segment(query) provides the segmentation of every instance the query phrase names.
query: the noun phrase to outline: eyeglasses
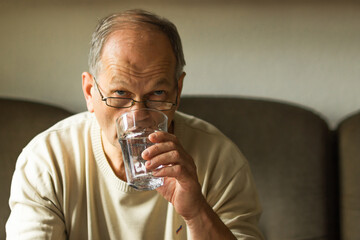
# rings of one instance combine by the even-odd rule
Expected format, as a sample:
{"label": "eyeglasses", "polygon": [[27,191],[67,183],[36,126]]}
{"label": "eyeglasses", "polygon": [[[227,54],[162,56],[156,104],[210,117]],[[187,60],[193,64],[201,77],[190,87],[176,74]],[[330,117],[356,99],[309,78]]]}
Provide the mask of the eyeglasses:
{"label": "eyeglasses", "polygon": [[158,110],[163,111],[171,110],[173,107],[177,105],[177,96],[175,103],[170,102],[166,101],[151,100],[137,101],[131,98],[111,97],[104,97],[100,90],[99,86],[95,78],[95,76],[93,76],[94,81],[100,95],[102,99],[106,104],[107,106],[117,108],[128,108],[132,107],[135,103],[144,103],[145,107]]}

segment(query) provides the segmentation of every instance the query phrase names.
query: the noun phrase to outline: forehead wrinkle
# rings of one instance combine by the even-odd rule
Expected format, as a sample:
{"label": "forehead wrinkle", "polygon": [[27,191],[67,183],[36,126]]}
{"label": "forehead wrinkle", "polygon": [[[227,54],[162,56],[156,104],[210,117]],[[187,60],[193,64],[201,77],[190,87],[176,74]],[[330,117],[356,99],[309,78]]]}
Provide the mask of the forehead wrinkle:
{"label": "forehead wrinkle", "polygon": [[117,76],[112,78],[108,86],[112,89],[119,88],[117,87],[122,87],[126,89],[127,90],[137,90],[141,91],[141,89],[145,90],[146,89],[151,90],[155,90],[156,88],[165,87],[170,87],[173,85],[173,81],[169,81],[168,79],[162,77],[155,80],[147,81],[134,81],[131,79]]}
{"label": "forehead wrinkle", "polygon": [[108,72],[111,76],[112,78],[116,78],[117,76],[121,77],[132,78],[137,78],[141,79],[148,78],[155,78],[159,75],[168,75],[168,69],[172,67],[170,62],[163,61],[165,62],[161,64],[157,64],[157,66],[150,66],[146,69],[142,70],[133,65],[127,64],[122,65],[114,64],[109,64],[107,68]]}
{"label": "forehead wrinkle", "polygon": [[152,88],[154,88],[162,86],[171,86],[173,82],[165,78],[160,78],[154,81],[136,82],[138,81],[133,82],[136,83],[133,85],[131,79],[129,82],[129,79],[124,79],[120,77],[116,77],[111,79],[114,81],[110,81],[109,85],[110,87],[115,86],[121,85],[128,88],[135,87],[133,86],[138,84],[139,84],[143,86],[146,85],[151,85]]}

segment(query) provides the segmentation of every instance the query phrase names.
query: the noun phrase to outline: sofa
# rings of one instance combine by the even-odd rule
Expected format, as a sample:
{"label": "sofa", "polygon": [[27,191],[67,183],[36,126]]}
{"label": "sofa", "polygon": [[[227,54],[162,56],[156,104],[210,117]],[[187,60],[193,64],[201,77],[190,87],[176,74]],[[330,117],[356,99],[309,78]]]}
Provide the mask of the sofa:
{"label": "sofa", "polygon": [[[340,239],[351,240],[360,239],[360,189],[358,185],[360,178],[360,112],[343,120],[336,129],[330,129],[322,117],[310,109],[295,104],[270,100],[233,97],[197,96],[184,96],[180,102],[180,110],[201,118],[215,125],[237,144],[249,161],[263,208],[260,226],[267,240],[331,240]],[[61,119],[71,115],[72,113],[59,107],[28,101],[2,98],[0,102],[2,113],[0,117],[0,133],[1,189],[3,193],[0,197],[0,240],[5,238],[5,224],[10,212],[8,204],[11,179],[17,157],[22,149],[31,138]]]}

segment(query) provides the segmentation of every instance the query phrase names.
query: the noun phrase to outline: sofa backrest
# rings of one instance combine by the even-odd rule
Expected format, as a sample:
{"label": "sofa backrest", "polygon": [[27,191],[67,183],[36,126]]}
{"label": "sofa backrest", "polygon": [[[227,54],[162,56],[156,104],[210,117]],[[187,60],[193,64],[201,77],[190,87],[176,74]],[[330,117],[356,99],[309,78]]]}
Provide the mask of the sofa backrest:
{"label": "sofa backrest", "polygon": [[58,121],[72,114],[71,113],[63,109],[56,107],[38,103],[25,101],[5,99],[0,99],[0,108],[2,113],[0,115],[0,159],[1,163],[0,172],[0,184],[1,188],[0,203],[0,239],[5,239],[5,224],[10,213],[8,202],[10,191],[11,180],[17,158],[24,146],[36,135],[49,127]]}
{"label": "sofa backrest", "polygon": [[360,164],[360,112],[359,112],[344,120],[340,124],[338,128],[339,153],[340,177],[340,201],[341,211],[340,215],[341,219],[341,239],[352,240],[360,239]]}
{"label": "sofa backrest", "polygon": [[236,143],[247,158],[250,164],[258,190],[263,209],[263,213],[260,222],[260,226],[267,240],[285,239],[289,240],[302,239],[338,239],[337,218],[338,203],[337,198],[336,162],[334,158],[332,134],[324,120],[312,111],[299,106],[295,106],[290,104],[263,100],[234,98],[194,97],[189,96],[181,98],[179,110],[201,118],[213,124],[221,130]]}

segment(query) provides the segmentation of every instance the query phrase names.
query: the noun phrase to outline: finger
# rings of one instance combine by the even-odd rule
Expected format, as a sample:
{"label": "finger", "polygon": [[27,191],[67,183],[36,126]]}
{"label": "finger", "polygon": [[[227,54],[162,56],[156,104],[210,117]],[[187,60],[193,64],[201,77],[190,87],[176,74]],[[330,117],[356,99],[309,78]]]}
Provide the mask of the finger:
{"label": "finger", "polygon": [[183,173],[183,170],[181,170],[181,166],[179,165],[174,165],[170,166],[165,166],[163,167],[152,171],[152,174],[157,177],[166,177],[177,178],[182,171]]}
{"label": "finger", "polygon": [[176,150],[176,145],[172,142],[164,142],[162,143],[158,143],[151,146],[146,149],[142,152],[142,158],[146,160],[149,160],[154,157],[160,154],[161,154],[175,150]]}
{"label": "finger", "polygon": [[158,168],[159,166],[172,165],[180,164],[180,155],[178,151],[175,150],[160,154],[152,158],[145,163],[146,164],[146,168],[150,170]]}
{"label": "finger", "polygon": [[170,166],[165,166],[159,169],[153,170],[152,172],[153,176],[158,177],[167,177],[174,178],[178,181],[181,182],[185,182],[191,180],[189,179],[193,179],[191,176],[190,172],[184,167],[180,165],[172,165]]}
{"label": "finger", "polygon": [[157,132],[155,132],[149,135],[149,140],[154,143],[166,142],[168,141],[177,142],[177,140],[176,136],[167,132],[159,131]]}
{"label": "finger", "polygon": [[[174,170],[179,174],[181,174],[184,172],[190,175],[198,176],[197,175],[197,169],[195,164],[192,159],[193,158],[188,157],[184,157],[179,151],[175,150],[159,155],[158,155],[145,163],[147,169],[155,171],[160,167],[165,167],[165,168],[174,166]],[[170,177],[174,175],[170,175],[166,177]],[[171,171],[169,174],[173,174]]]}

